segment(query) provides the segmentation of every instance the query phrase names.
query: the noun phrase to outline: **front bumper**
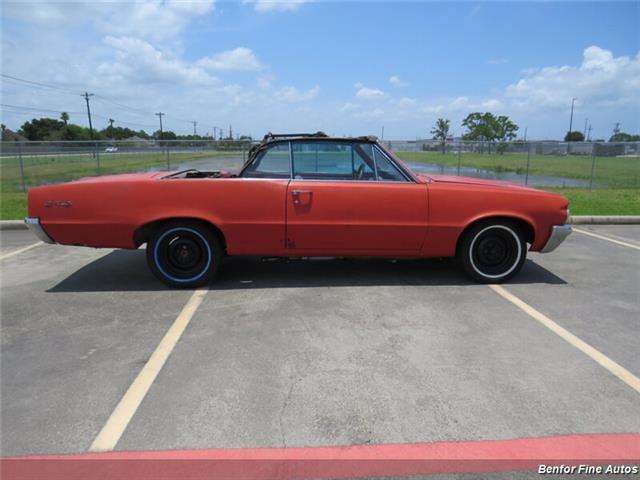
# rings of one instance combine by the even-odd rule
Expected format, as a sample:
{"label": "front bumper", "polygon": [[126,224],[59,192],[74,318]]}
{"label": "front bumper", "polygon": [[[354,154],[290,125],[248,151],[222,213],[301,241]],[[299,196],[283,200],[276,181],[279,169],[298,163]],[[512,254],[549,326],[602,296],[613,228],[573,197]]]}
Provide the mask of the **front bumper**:
{"label": "front bumper", "polygon": [[568,224],[563,225],[554,225],[550,236],[546,243],[540,252],[543,253],[548,253],[554,251],[572,232],[572,227]]}
{"label": "front bumper", "polygon": [[53,244],[56,242],[47,234],[43,228],[40,223],[39,218],[31,217],[27,217],[24,221],[29,230],[35,234],[40,240],[46,243]]}

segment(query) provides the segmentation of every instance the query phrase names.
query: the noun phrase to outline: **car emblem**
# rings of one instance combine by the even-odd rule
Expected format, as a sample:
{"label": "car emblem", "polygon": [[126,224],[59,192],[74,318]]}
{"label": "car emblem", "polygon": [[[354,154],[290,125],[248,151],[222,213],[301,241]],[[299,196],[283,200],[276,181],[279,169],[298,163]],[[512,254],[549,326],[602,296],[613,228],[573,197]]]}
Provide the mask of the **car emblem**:
{"label": "car emblem", "polygon": [[72,202],[70,201],[54,201],[56,202],[51,201],[47,201],[44,203],[44,207],[49,208],[53,207],[51,206],[66,208],[72,207]]}

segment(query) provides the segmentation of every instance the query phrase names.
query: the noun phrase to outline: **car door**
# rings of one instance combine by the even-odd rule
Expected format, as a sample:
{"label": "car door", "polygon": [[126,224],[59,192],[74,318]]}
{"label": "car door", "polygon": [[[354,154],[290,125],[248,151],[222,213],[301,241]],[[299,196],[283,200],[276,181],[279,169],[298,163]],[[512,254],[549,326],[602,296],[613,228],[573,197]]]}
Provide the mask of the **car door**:
{"label": "car door", "polygon": [[326,141],[300,141],[292,143],[293,178],[288,187],[286,204],[287,218],[287,248],[301,254],[308,250],[320,254],[333,255],[337,254],[418,253],[424,241],[427,222],[427,192],[425,184],[415,182],[402,173],[386,156],[371,143]]}
{"label": "car door", "polygon": [[234,255],[284,255],[285,237],[285,217],[286,213],[285,200],[290,176],[290,154],[288,142],[280,142],[267,147],[258,152],[252,160],[242,171],[239,178],[221,180],[218,187],[210,190],[215,199],[214,205],[223,205],[226,215],[224,228],[228,253]]}

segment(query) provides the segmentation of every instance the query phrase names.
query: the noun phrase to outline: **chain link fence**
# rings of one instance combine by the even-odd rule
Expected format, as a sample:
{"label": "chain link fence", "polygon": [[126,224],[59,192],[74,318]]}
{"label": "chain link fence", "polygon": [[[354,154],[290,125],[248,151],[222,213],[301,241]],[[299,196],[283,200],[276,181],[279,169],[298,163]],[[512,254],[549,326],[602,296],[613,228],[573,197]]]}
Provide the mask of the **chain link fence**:
{"label": "chain link fence", "polygon": [[413,169],[427,173],[455,175],[511,181],[539,187],[636,189],[640,188],[640,142],[552,142],[548,141],[528,142],[480,142],[454,141],[440,142],[428,140],[419,141],[390,141],[386,143]]}
{"label": "chain link fence", "polygon": [[[640,189],[640,142],[615,143],[577,142],[481,142],[449,141],[442,143],[435,141],[392,141],[385,142],[414,170],[423,173],[455,175],[504,180],[540,187],[580,188],[589,189],[609,188]],[[107,142],[1,142],[0,147],[0,187],[2,192],[26,192],[29,187],[44,184],[62,182],[88,176],[155,170],[175,170],[189,168],[238,171],[246,159],[251,142],[243,141],[167,141],[155,142],[140,139],[135,141]]]}
{"label": "chain link fence", "polygon": [[63,142],[2,142],[0,153],[0,186],[3,192],[26,192],[29,187],[45,184],[62,182],[84,177],[122,173],[161,170],[175,170],[187,168],[237,170],[241,167],[248,154],[252,142],[227,140],[217,141],[167,141],[155,142],[143,141]]}

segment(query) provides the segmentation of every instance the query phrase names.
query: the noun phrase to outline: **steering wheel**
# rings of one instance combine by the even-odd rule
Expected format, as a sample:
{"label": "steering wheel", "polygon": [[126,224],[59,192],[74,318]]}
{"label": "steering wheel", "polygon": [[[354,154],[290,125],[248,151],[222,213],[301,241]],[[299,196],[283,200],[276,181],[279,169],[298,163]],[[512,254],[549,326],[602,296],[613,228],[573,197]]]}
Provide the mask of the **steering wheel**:
{"label": "steering wheel", "polygon": [[360,165],[357,171],[355,176],[357,180],[361,180],[363,176],[365,167],[364,163]]}

